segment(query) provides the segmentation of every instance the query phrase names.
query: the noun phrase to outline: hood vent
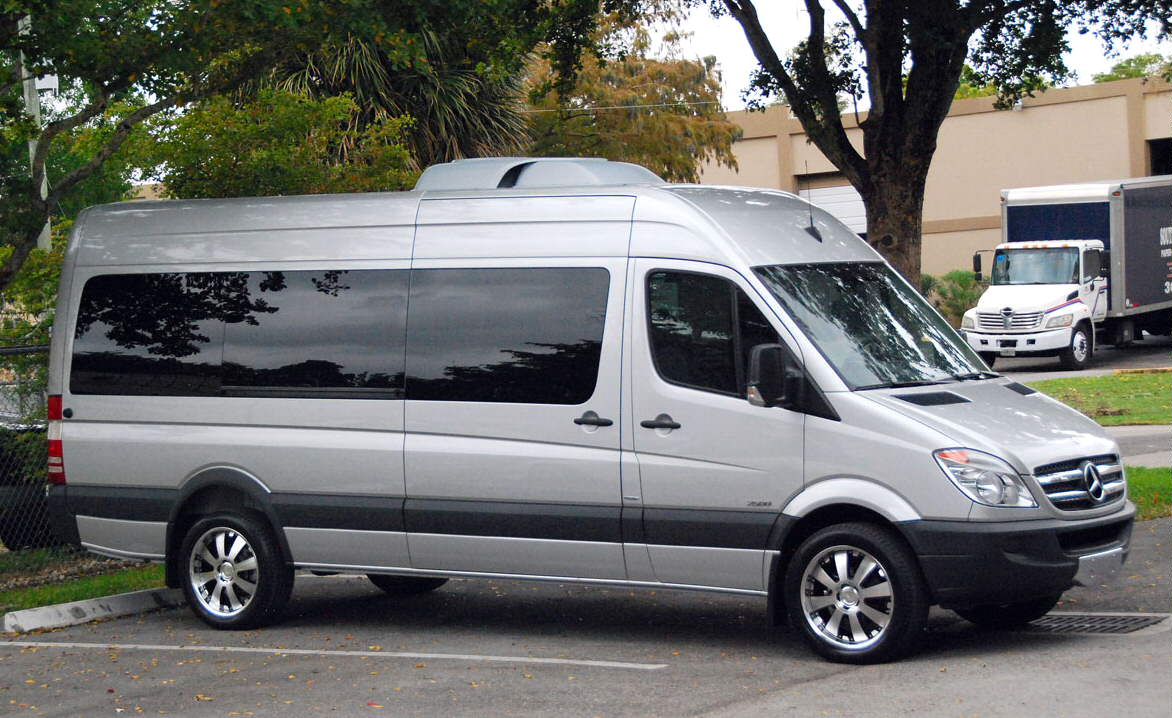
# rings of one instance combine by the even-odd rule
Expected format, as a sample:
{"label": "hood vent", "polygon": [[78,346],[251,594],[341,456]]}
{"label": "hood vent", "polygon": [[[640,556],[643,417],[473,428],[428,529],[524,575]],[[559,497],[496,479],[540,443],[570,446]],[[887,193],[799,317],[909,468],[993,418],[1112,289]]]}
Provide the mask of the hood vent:
{"label": "hood vent", "polygon": [[914,404],[922,406],[935,406],[955,404],[971,403],[969,399],[951,392],[942,391],[940,392],[932,392],[908,394],[896,395],[895,398]]}
{"label": "hood vent", "polygon": [[1005,385],[1006,388],[1021,395],[1026,396],[1038,393],[1037,390],[1017,382],[1013,382]]}

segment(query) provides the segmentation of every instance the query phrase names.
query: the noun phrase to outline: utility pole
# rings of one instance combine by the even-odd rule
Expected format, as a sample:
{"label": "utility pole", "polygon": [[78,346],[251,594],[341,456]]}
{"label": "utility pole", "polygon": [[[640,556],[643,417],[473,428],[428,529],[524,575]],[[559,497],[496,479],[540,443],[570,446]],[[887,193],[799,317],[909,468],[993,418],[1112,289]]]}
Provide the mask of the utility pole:
{"label": "utility pole", "polygon": [[[30,115],[38,131],[41,126],[40,101],[36,86],[36,77],[27,69],[24,53],[20,52],[19,69],[23,82],[23,93],[26,112]],[[37,240],[37,249],[50,250],[50,224],[47,219]],[[38,146],[38,134],[28,140],[30,167],[30,174],[36,174],[33,165]],[[27,34],[31,27],[31,17],[26,15],[18,22],[18,31],[22,34]],[[42,201],[46,199],[48,194],[47,172],[43,172],[39,190]]]}

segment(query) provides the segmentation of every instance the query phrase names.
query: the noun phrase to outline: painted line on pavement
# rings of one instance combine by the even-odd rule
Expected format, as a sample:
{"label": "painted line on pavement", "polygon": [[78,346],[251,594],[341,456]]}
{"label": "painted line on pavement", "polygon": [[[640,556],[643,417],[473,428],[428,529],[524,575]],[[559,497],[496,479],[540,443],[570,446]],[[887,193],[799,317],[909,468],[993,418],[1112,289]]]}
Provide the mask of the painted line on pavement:
{"label": "painted line on pavement", "polygon": [[369,657],[495,662],[525,664],[545,664],[635,670],[658,670],[667,668],[669,664],[656,664],[598,660],[467,654],[426,653],[385,651],[290,649],[240,646],[172,645],[31,641],[0,641],[0,645],[23,648],[54,648],[111,651],[141,650],[150,651],[179,651],[217,653],[246,653],[278,655],[290,655]]}

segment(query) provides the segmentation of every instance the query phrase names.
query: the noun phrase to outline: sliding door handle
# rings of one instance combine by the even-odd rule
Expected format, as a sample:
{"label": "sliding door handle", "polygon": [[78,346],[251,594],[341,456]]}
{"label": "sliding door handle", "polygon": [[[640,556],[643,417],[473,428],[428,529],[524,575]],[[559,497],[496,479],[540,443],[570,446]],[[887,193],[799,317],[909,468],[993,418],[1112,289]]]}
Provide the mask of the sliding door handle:
{"label": "sliding door handle", "polygon": [[660,414],[654,419],[641,421],[640,424],[643,428],[656,429],[680,429],[681,425],[673,420],[670,415],[664,414]]}
{"label": "sliding door handle", "polygon": [[573,420],[574,423],[581,426],[585,425],[590,426],[607,427],[613,425],[613,420],[600,417],[595,411],[586,411],[582,416]]}

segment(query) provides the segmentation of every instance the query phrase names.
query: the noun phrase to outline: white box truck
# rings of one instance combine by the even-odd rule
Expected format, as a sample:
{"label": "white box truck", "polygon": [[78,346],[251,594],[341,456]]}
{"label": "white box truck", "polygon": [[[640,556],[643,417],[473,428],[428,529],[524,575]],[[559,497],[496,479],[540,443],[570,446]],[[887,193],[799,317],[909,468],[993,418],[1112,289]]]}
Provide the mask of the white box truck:
{"label": "white box truck", "polygon": [[[962,328],[969,343],[991,366],[998,356],[1058,356],[1067,369],[1085,368],[1099,342],[1120,346],[1142,337],[1142,331],[1168,336],[1172,322],[1172,175],[1082,184],[1002,190],[1002,242],[994,250],[989,286],[975,307],[964,314]],[[982,274],[980,251],[973,257],[973,271]]]}

